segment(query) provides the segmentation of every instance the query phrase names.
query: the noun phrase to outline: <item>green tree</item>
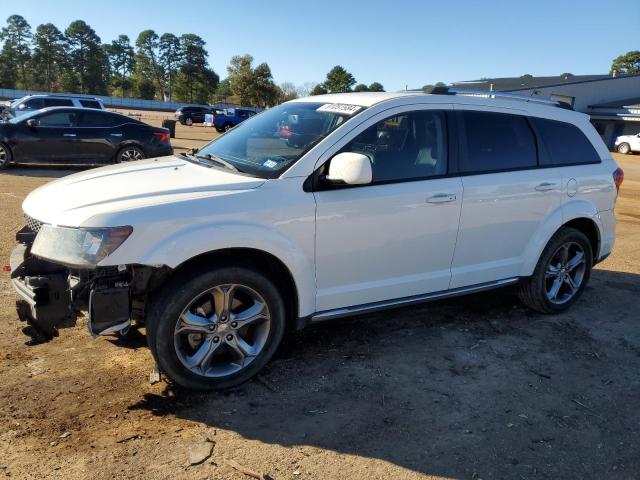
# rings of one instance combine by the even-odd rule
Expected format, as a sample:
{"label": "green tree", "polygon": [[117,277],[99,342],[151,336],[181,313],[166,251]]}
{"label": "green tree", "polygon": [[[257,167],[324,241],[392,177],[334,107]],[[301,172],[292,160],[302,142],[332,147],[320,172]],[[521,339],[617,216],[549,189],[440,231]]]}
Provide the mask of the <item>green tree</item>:
{"label": "green tree", "polygon": [[327,88],[323,85],[325,84],[318,84],[313,87],[309,93],[311,96],[327,94],[328,93]]}
{"label": "green tree", "polygon": [[347,71],[341,66],[334,66],[327,75],[324,84],[329,93],[339,93],[351,91],[351,87],[356,83],[356,81],[352,74]]}
{"label": "green tree", "polygon": [[225,98],[229,97],[233,95],[230,82],[228,78],[223,79],[225,80],[220,81],[215,93],[217,97]]}
{"label": "green tree", "polygon": [[159,62],[165,74],[165,80],[167,84],[169,101],[172,101],[174,82],[177,72],[183,60],[184,55],[180,40],[176,35],[169,33],[165,33],[160,37],[159,44]]}
{"label": "green tree", "polygon": [[377,82],[373,82],[368,86],[369,91],[376,92],[383,92],[385,91],[383,86],[381,83]]}
{"label": "green tree", "polygon": [[164,82],[162,69],[159,63],[159,36],[152,30],[143,30],[136,39],[136,48],[137,50],[135,59],[136,69],[136,76],[140,82],[142,78],[155,83],[157,92],[160,92],[162,99],[166,101],[168,98]]}
{"label": "green tree", "polygon": [[12,68],[16,70],[15,80],[16,84],[19,88],[28,89],[30,84],[29,79],[29,66],[31,58],[30,42],[32,38],[31,28],[28,22],[20,15],[11,15],[7,20],[7,24],[0,32],[0,40],[4,41],[2,52],[0,56],[2,61],[7,63],[5,68]]}
{"label": "green tree", "polygon": [[366,85],[361,83],[356,85],[355,86],[353,90],[356,92],[365,92],[369,91],[369,87]]}
{"label": "green tree", "polygon": [[631,75],[640,73],[640,51],[630,51],[615,58],[612,63],[610,71],[611,75],[615,72],[619,75]]}
{"label": "green tree", "polygon": [[283,82],[278,87],[280,91],[279,93],[280,97],[277,103],[282,103],[288,101],[298,98],[299,95],[298,90],[294,84],[290,82]]}
{"label": "green tree", "polygon": [[125,91],[130,90],[132,85],[130,78],[134,65],[135,60],[133,48],[127,35],[119,35],[117,40],[113,40],[111,44],[105,47],[107,52],[112,70],[115,74],[112,83],[116,88],[120,88],[122,96],[125,97]]}
{"label": "green tree", "polygon": [[207,58],[208,54],[205,48],[205,41],[197,35],[193,34],[186,34],[181,36],[180,41],[183,62],[180,68],[180,81],[177,87],[177,92],[183,100],[192,103],[207,103],[210,96],[214,94],[219,82],[219,76],[212,70],[208,66]]}
{"label": "green tree", "polygon": [[100,38],[92,28],[82,20],[75,20],[65,31],[69,47],[69,61],[72,75],[77,83],[79,92],[83,93],[106,94],[109,73],[109,63],[107,55],[102,47]]}
{"label": "green tree", "polygon": [[152,100],[155,98],[156,88],[154,82],[145,78],[137,78],[135,82],[134,81],[137,98]]}
{"label": "green tree", "polygon": [[241,104],[250,106],[263,107],[273,106],[278,103],[281,93],[273,81],[273,77],[269,66],[265,63],[260,64],[254,69],[252,65],[253,61],[253,57],[248,54],[241,56],[234,56],[231,60],[230,64],[227,68],[228,72],[228,77],[233,94],[237,97]]}
{"label": "green tree", "polygon": [[242,105],[249,105],[253,94],[253,66],[252,68],[253,56],[246,54],[241,56],[237,55],[232,58],[227,68],[228,74],[228,80],[232,91]]}
{"label": "green tree", "polygon": [[32,59],[32,64],[31,69],[33,73],[33,77],[36,88],[50,91],[54,91],[58,90],[61,76],[66,67],[66,40],[62,32],[54,24],[49,23],[38,26],[32,40],[34,45]]}

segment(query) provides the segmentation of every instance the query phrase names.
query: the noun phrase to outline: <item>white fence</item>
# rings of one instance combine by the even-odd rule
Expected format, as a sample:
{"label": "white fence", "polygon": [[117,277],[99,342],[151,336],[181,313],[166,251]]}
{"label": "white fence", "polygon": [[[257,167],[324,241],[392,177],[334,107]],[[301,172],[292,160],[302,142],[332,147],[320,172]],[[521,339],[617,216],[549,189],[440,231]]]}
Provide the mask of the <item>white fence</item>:
{"label": "white fence", "polygon": [[[203,105],[140,99],[109,96],[59,93],[62,95],[71,95],[75,97],[84,97],[97,98],[101,99],[106,107],[115,108],[126,108],[144,110],[167,111],[174,111],[180,107],[187,105],[193,105],[218,108],[222,109],[227,108],[245,108],[256,111],[262,110],[251,107],[243,107],[240,105],[229,103],[218,103],[210,105]],[[29,95],[40,94],[52,94],[49,92],[26,90],[4,89],[0,88],[0,99],[10,100]]]}

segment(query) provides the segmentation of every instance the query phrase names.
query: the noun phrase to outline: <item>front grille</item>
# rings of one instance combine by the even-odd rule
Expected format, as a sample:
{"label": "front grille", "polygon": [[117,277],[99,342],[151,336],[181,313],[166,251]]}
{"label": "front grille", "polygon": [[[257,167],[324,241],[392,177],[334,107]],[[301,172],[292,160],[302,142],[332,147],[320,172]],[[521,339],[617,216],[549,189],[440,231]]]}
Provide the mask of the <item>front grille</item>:
{"label": "front grille", "polygon": [[34,233],[38,233],[43,223],[26,214],[24,214],[25,222],[26,227],[31,231]]}

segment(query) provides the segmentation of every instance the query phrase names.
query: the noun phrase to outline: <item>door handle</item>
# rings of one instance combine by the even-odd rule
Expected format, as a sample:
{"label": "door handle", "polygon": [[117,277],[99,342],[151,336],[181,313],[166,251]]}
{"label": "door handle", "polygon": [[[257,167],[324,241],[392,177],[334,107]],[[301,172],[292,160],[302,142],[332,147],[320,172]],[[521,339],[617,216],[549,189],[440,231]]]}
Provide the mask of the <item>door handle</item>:
{"label": "door handle", "polygon": [[456,200],[456,198],[457,198],[455,194],[451,194],[441,193],[442,194],[437,194],[430,197],[426,200],[428,203],[432,203],[436,204],[452,202]]}
{"label": "door handle", "polygon": [[537,191],[541,191],[541,192],[545,191],[549,191],[555,189],[557,184],[552,182],[543,182],[539,184],[535,187],[536,192]]}
{"label": "door handle", "polygon": [[68,134],[63,134],[64,137],[75,137],[78,135],[74,134],[66,133]]}
{"label": "door handle", "polygon": [[110,136],[118,137],[122,137],[124,135],[121,133],[111,133]]}

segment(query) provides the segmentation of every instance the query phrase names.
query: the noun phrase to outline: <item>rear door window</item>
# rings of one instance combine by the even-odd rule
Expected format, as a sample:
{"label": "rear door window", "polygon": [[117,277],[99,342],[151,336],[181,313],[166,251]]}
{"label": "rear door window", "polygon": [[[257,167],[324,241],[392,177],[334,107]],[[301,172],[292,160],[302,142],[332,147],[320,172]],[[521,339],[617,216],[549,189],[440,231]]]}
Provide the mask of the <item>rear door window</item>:
{"label": "rear door window", "polygon": [[46,107],[68,106],[73,106],[73,103],[71,99],[53,98],[45,98],[44,101]]}
{"label": "rear door window", "polygon": [[478,173],[530,168],[537,166],[537,145],[533,132],[526,118],[520,115],[492,112],[470,111],[459,112],[460,141],[459,169],[461,173]]}
{"label": "rear door window", "polygon": [[123,124],[125,122],[119,118],[119,116],[104,112],[100,111],[101,112],[95,111],[97,112],[83,112],[79,126],[84,127],[111,127]]}
{"label": "rear door window", "polygon": [[580,129],[574,125],[569,123],[539,118],[530,118],[541,138],[548,155],[541,156],[541,165],[546,166],[556,166],[598,163],[602,160],[591,143]]}

